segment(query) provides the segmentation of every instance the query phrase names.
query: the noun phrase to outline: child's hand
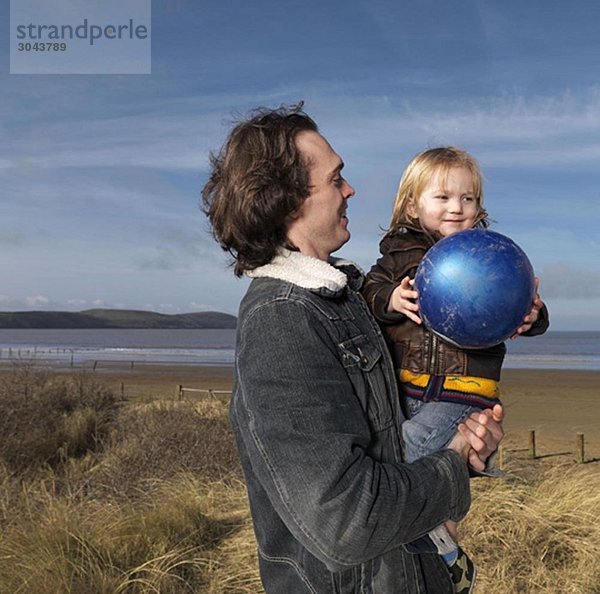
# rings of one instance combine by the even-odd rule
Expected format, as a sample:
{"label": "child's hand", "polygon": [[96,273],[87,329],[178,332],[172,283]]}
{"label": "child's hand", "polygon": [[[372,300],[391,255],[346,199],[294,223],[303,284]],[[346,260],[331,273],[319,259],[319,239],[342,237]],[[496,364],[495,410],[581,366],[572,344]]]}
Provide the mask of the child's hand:
{"label": "child's hand", "polygon": [[396,311],[403,314],[417,324],[421,324],[422,320],[417,314],[419,307],[415,301],[418,297],[418,292],[412,288],[415,281],[407,276],[402,279],[400,284],[392,292],[388,306],[388,312]]}
{"label": "child's hand", "polygon": [[539,283],[539,278],[535,276],[535,294],[533,304],[531,310],[523,319],[523,323],[515,332],[511,337],[512,341],[520,335],[530,330],[539,317],[539,311],[545,306],[538,293]]}

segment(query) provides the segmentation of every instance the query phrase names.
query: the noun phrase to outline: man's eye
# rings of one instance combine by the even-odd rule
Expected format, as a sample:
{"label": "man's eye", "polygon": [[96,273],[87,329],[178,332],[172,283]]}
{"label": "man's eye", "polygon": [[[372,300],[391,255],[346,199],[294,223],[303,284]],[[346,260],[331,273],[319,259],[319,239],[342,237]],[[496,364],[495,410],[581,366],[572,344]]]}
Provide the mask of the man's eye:
{"label": "man's eye", "polygon": [[343,177],[333,178],[333,184],[337,187],[341,187],[344,181],[344,179]]}

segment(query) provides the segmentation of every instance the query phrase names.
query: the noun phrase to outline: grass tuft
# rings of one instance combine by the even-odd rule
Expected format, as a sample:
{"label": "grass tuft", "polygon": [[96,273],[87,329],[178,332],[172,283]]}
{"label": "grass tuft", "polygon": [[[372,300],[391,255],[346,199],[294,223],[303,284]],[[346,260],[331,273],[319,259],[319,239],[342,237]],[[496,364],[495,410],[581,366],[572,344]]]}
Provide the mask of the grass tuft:
{"label": "grass tuft", "polygon": [[57,378],[45,372],[26,367],[17,367],[12,373],[2,377],[0,385],[0,460],[11,472],[20,473],[47,465],[56,468],[69,458],[75,458],[97,450],[101,441],[108,433],[114,424],[117,402],[113,393],[90,376],[83,374],[66,378]]}

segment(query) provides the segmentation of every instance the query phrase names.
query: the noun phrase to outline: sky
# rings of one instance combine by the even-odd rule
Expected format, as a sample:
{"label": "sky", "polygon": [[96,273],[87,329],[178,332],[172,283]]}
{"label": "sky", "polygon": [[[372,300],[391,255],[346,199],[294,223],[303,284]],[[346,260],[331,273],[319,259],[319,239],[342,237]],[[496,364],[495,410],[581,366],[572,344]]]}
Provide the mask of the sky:
{"label": "sky", "polygon": [[[151,30],[152,74],[9,74],[9,0],[0,0],[0,47],[4,47],[0,87],[0,310],[83,310],[96,307],[142,309],[171,313],[212,310],[235,314],[249,281],[235,278],[227,257],[214,241],[200,204],[201,189],[208,177],[210,152],[219,149],[234,121],[258,106],[275,107],[300,101],[346,164],[345,176],[357,191],[348,208],[352,239],[337,254],[354,260],[367,271],[376,259],[383,228],[387,226],[400,175],[415,154],[430,147],[453,144],[474,154],[484,172],[484,203],[494,222],[491,228],[514,239],[528,255],[540,279],[540,294],[549,307],[552,330],[600,330],[600,5],[597,1],[429,0],[287,1],[247,0],[153,0]],[[68,10],[70,0],[49,0]]]}

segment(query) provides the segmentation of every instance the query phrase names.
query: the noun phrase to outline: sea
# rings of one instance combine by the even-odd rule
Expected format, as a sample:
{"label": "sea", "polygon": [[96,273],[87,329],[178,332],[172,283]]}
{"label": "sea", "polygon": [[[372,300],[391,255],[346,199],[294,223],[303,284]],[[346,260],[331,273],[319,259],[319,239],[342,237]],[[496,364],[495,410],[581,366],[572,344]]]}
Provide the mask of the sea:
{"label": "sea", "polygon": [[[2,329],[0,333],[0,362],[6,362],[32,359],[43,362],[70,365],[92,364],[96,362],[121,362],[163,364],[232,366],[234,361],[235,330],[219,329],[158,330],[154,329],[90,329],[86,330],[64,329]],[[514,368],[592,370],[600,372],[600,332],[549,331],[544,335],[532,338],[521,338],[507,342],[508,352],[504,367]]]}

